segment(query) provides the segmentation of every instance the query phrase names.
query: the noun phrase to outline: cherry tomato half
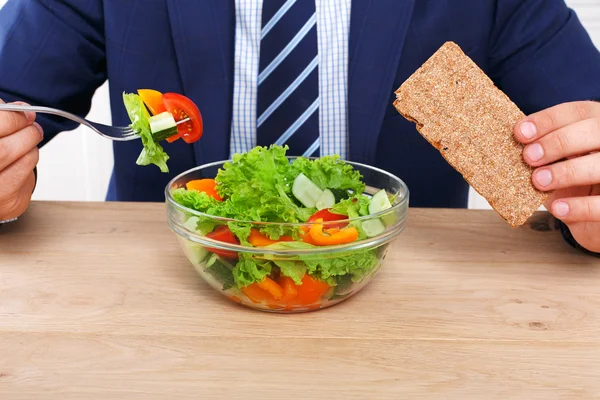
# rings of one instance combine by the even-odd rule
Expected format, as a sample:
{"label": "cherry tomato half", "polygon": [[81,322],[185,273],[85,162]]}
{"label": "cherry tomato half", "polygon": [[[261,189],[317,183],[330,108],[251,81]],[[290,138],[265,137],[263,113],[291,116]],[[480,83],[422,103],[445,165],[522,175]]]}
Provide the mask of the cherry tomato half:
{"label": "cherry tomato half", "polygon": [[176,121],[181,121],[189,117],[190,121],[178,125],[178,132],[186,143],[193,143],[201,138],[203,131],[203,122],[201,114],[197,106],[188,98],[182,95],[175,93],[165,93],[162,97],[165,107],[173,116]]}
{"label": "cherry tomato half", "polygon": [[[237,238],[226,225],[222,225],[217,227],[211,232],[205,236],[214,240],[232,244],[240,244]],[[237,253],[234,251],[223,250],[214,248],[207,248],[207,250],[216,254],[224,258],[231,259],[237,259],[238,257]]]}

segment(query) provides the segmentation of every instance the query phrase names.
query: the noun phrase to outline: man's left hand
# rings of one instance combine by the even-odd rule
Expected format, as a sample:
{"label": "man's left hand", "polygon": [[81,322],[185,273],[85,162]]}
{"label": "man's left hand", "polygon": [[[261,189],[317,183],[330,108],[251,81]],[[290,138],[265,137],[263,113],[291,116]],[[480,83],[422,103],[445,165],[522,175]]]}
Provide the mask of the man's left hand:
{"label": "man's left hand", "polygon": [[544,205],[556,218],[564,222],[569,228],[575,240],[583,247],[593,252],[600,252],[600,103],[588,101],[562,104],[528,116],[514,127],[516,139],[526,145],[523,154],[525,162],[534,167],[533,183],[540,190],[554,192]]}

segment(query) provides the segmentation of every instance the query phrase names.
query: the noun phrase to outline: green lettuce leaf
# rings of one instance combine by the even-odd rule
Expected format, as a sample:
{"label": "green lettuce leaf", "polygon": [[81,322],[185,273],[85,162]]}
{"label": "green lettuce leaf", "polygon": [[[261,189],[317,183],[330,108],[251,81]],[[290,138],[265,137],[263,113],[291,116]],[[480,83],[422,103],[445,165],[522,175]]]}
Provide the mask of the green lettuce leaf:
{"label": "green lettuce leaf", "polygon": [[339,214],[346,215],[350,218],[356,218],[361,216],[365,216],[369,215],[368,207],[370,200],[370,198],[362,194],[360,194],[350,198],[341,200],[333,206],[331,212]]}
{"label": "green lettuce leaf", "polygon": [[362,174],[352,166],[340,159],[339,155],[327,155],[314,160],[303,157],[296,158],[292,164],[290,169],[290,173],[294,178],[301,173],[305,175],[322,190],[324,189],[350,191],[354,193],[363,193],[365,189],[365,185],[362,181]]}
{"label": "green lettuce leaf", "polygon": [[169,157],[163,149],[161,145],[155,141],[150,129],[149,120],[150,116],[141,98],[136,94],[129,94],[123,93],[123,97],[124,105],[131,121],[131,128],[140,135],[143,147],[142,151],[135,164],[142,165],[146,165],[153,164],[159,167],[162,172],[167,173],[169,170],[166,163]]}
{"label": "green lettuce leaf", "polygon": [[[286,155],[287,147],[274,146],[268,147],[256,147],[245,154],[235,154],[230,162],[225,163],[218,173],[215,179],[218,184],[217,189],[220,195],[225,199],[219,206],[218,214],[209,213],[215,215],[223,216],[245,221],[295,223],[305,222],[316,210],[303,207],[295,201],[291,191],[292,180],[288,176],[290,168]],[[296,227],[275,225],[261,227],[259,231],[275,241],[282,235],[289,235],[296,239],[300,239],[300,229]]]}
{"label": "green lettuce leaf", "polygon": [[377,254],[375,250],[362,250],[352,252],[341,256],[333,255],[326,258],[318,258],[310,256],[306,257],[302,256],[300,258],[306,263],[308,273],[317,278],[327,282],[334,287],[337,283],[335,277],[349,274],[353,282],[359,282],[375,268],[378,264]]}
{"label": "green lettuce leaf", "polygon": [[274,264],[280,268],[282,275],[289,277],[299,286],[307,270],[307,267],[305,263],[300,261],[286,260],[273,260]]}
{"label": "green lettuce leaf", "polygon": [[200,192],[195,190],[188,190],[185,188],[178,188],[171,191],[171,195],[176,202],[181,205],[188,208],[201,212],[216,216],[222,216],[221,205],[216,199],[204,192]]}
{"label": "green lettuce leaf", "polygon": [[228,222],[228,226],[232,233],[240,240],[240,244],[246,246],[251,246],[248,240],[252,226],[250,225],[252,224],[233,222]]}
{"label": "green lettuce leaf", "polygon": [[234,281],[238,287],[245,287],[253,283],[262,281],[267,275],[271,273],[272,267],[271,263],[269,261],[257,259],[245,254],[240,254],[240,258],[233,270]]}
{"label": "green lettuce leaf", "polygon": [[[301,261],[306,265],[308,273],[313,276],[326,282],[332,286],[336,286],[338,283],[337,278],[348,274],[353,282],[359,282],[373,270],[379,264],[378,251],[375,249],[368,250],[359,250],[340,253],[336,253],[329,255],[318,254],[308,255],[298,255],[295,259],[289,261]],[[265,247],[274,250],[282,250],[289,249],[298,250],[315,248],[315,246],[301,242],[279,242]],[[281,261],[272,260],[278,265]]]}
{"label": "green lettuce leaf", "polygon": [[[171,195],[177,203],[187,208],[214,216],[218,216],[227,217],[223,213],[219,202],[212,197],[203,192],[191,190],[187,190],[184,188],[179,188],[171,191]],[[190,213],[186,217],[187,220],[186,225],[202,235],[205,235],[214,230],[217,221],[211,217],[194,216]]]}
{"label": "green lettuce leaf", "polygon": [[[333,213],[337,213],[345,215],[352,219],[369,215],[368,206],[371,199],[363,194],[359,194],[348,199],[341,200],[339,203],[335,204],[332,210]],[[368,237],[362,227],[362,221],[352,221],[349,226],[354,226],[359,231],[359,236],[357,240],[363,240]]]}

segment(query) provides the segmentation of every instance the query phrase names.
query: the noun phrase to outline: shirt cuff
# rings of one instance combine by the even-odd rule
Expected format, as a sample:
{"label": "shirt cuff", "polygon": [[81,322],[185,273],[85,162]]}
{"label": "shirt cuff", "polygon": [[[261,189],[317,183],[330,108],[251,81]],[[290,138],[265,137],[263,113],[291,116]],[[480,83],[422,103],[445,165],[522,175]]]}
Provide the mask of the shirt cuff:
{"label": "shirt cuff", "polygon": [[574,238],[571,233],[569,227],[563,222],[557,219],[557,223],[562,235],[566,242],[574,248],[586,254],[596,257],[600,258],[600,253],[596,253],[588,250],[579,244]]}

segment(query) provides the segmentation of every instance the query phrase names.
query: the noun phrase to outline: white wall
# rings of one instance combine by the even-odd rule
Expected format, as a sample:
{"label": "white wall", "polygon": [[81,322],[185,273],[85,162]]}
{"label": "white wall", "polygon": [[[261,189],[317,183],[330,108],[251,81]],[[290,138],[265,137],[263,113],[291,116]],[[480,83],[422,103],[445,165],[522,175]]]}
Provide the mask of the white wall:
{"label": "white wall", "polygon": [[[32,197],[36,200],[104,201],[113,164],[112,147],[112,142],[101,137],[87,128],[79,127],[72,131],[61,133],[41,149],[38,167],[38,185]],[[111,125],[110,106],[108,96],[108,86],[106,82],[95,94],[90,112],[86,118],[92,121]]]}
{"label": "white wall", "polygon": [[[61,200],[100,201],[104,199],[113,162],[111,150],[111,143],[84,128],[79,128],[71,132],[62,133],[42,149],[39,167],[40,172],[37,190],[34,195],[35,200]],[[590,32],[596,44],[600,47],[600,0],[567,0],[568,4],[576,11],[586,27]],[[94,98],[89,118],[93,121],[110,124],[110,109],[108,99],[107,84],[99,89]],[[468,205],[472,208],[489,208],[487,202],[473,191]],[[0,7],[7,1],[0,0]]]}

